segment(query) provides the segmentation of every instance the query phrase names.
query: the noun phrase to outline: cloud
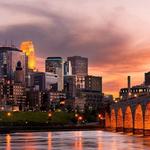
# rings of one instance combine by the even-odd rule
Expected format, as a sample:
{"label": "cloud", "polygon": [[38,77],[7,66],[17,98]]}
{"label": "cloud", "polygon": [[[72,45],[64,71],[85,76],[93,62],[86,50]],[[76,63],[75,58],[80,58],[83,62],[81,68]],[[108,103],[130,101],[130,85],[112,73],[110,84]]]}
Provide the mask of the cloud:
{"label": "cloud", "polygon": [[[124,84],[121,81],[121,77],[126,75],[128,73],[139,73],[143,72],[148,69],[149,60],[150,54],[148,50],[147,51],[148,45],[143,49],[134,47],[135,41],[132,34],[126,29],[126,25],[123,26],[122,20],[122,16],[126,10],[125,8],[121,6],[111,9],[111,13],[104,14],[99,11],[95,13],[92,8],[92,12],[89,11],[90,6],[84,4],[86,11],[82,14],[82,9],[77,8],[78,1],[74,8],[73,3],[69,2],[69,4],[64,6],[59,11],[60,5],[58,8],[58,1],[54,4],[45,1],[45,6],[43,10],[43,4],[34,1],[35,5],[31,5],[33,1],[29,4],[24,4],[20,2],[16,1],[14,4],[10,3],[4,3],[0,2],[1,6],[10,12],[21,16],[25,14],[25,15],[31,19],[35,17],[39,18],[38,23],[32,22],[21,23],[16,20],[16,24],[6,26],[0,29],[0,39],[2,46],[5,40],[11,41],[12,39],[16,44],[19,48],[19,43],[25,40],[32,40],[34,44],[36,49],[36,53],[38,57],[38,66],[40,66],[40,70],[44,70],[44,68],[41,64],[45,63],[43,59],[49,56],[60,56],[65,58],[68,56],[79,55],[84,56],[89,58],[90,74],[96,74],[104,76],[104,89],[107,91],[116,91]],[[57,8],[53,8],[52,6],[57,6]],[[47,8],[52,7],[52,10]],[[94,14],[97,16],[93,18]],[[96,7],[95,3],[92,4]],[[89,12],[87,15],[85,12]],[[74,10],[71,11],[72,7]],[[75,12],[77,13],[75,16]]]}

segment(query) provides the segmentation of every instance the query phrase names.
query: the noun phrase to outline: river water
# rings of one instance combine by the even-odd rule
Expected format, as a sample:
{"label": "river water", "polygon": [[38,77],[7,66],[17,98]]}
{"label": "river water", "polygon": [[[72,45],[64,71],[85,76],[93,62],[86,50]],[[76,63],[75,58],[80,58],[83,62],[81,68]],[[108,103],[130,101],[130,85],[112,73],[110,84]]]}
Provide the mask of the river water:
{"label": "river water", "polygon": [[123,134],[109,132],[101,131],[69,131],[67,132],[38,132],[18,133],[7,134],[5,135],[0,135],[0,150],[150,150],[150,137],[131,136]]}

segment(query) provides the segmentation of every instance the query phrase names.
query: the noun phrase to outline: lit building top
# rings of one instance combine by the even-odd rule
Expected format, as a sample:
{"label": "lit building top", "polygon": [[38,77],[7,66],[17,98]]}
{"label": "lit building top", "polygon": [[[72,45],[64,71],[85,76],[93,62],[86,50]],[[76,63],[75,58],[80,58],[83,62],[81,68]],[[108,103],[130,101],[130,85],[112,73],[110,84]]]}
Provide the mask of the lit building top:
{"label": "lit building top", "polygon": [[36,62],[35,58],[36,60],[34,48],[32,41],[24,41],[23,43],[22,41],[20,48],[26,55],[27,57],[28,55],[28,68],[31,69],[35,69],[36,67]]}
{"label": "lit building top", "polygon": [[62,60],[62,57],[47,57],[47,60]]}

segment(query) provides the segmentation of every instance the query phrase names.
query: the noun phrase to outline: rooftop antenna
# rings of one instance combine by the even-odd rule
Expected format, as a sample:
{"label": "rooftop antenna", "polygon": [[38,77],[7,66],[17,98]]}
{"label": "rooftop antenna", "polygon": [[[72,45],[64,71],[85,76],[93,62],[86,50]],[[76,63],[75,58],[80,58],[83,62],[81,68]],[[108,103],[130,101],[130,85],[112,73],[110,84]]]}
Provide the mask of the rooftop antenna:
{"label": "rooftop antenna", "polygon": [[7,46],[7,40],[5,40],[5,42],[4,46],[8,47]]}
{"label": "rooftop antenna", "polygon": [[13,40],[11,40],[11,47],[15,48],[15,44]]}

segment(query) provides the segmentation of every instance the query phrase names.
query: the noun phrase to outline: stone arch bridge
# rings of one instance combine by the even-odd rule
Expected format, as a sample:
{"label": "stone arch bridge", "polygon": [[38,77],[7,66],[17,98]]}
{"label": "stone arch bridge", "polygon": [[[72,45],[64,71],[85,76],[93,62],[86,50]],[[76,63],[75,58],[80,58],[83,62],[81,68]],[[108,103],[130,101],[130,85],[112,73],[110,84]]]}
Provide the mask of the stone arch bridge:
{"label": "stone arch bridge", "polygon": [[111,110],[110,114],[106,113],[105,116],[105,124],[106,128],[110,128],[116,131],[121,132],[131,133],[135,134],[139,134],[150,135],[150,96],[145,96],[141,97],[118,102],[111,105]]}

